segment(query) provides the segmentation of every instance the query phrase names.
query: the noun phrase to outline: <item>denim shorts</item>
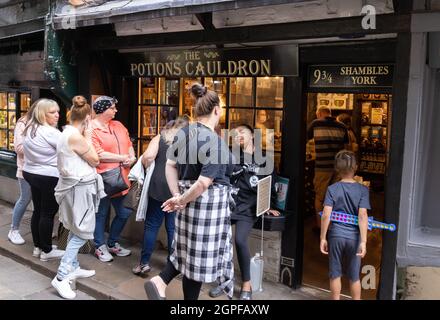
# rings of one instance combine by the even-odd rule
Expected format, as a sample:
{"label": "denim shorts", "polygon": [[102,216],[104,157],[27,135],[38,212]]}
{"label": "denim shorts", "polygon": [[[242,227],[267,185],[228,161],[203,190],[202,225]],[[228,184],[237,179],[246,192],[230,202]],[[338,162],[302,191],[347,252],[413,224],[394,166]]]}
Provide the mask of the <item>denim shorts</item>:
{"label": "denim shorts", "polygon": [[343,275],[347,277],[350,281],[355,282],[360,280],[359,274],[360,276],[361,258],[355,254],[357,254],[359,246],[359,241],[355,240],[337,237],[332,237],[328,239],[329,253],[329,275],[330,279],[334,279],[342,276]]}

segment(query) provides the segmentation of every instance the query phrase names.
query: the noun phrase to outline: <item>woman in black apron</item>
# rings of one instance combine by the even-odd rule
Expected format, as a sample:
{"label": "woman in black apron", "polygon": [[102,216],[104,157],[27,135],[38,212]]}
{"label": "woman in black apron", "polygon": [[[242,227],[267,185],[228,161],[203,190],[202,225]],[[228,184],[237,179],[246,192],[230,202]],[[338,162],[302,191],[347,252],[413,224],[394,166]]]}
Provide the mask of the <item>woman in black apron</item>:
{"label": "woman in black apron", "polygon": [[219,122],[222,112],[218,95],[214,92],[196,83],[192,88],[192,93],[196,97],[195,110],[197,117],[197,122],[179,131],[168,153],[168,159],[166,167],[166,178],[173,196],[163,204],[163,210],[169,212],[178,211],[175,222],[175,231],[171,254],[166,267],[161,273],[145,283],[145,290],[150,300],[165,299],[165,289],[172,279],[181,273],[183,277],[182,283],[185,300],[197,300],[199,295],[202,283],[219,281],[222,291],[232,298],[233,290],[232,231],[230,221],[229,196],[230,190],[230,153],[228,147],[214,131]]}
{"label": "woman in black apron", "polygon": [[[235,142],[240,145],[240,163],[235,166],[231,179],[232,186],[237,188],[238,192],[233,195],[234,203],[231,214],[231,223],[236,225],[235,234],[235,241],[238,260],[242,278],[242,286],[240,296],[240,300],[252,300],[252,293],[250,273],[250,263],[251,257],[248,242],[249,235],[253,226],[257,220],[256,214],[257,194],[257,185],[259,180],[267,176],[260,173],[263,167],[266,163],[258,164],[255,158],[253,138],[253,129],[247,125],[241,125],[235,129]],[[220,286],[212,289],[209,293],[212,298],[222,295],[222,291]],[[272,209],[268,213],[273,215],[278,216],[279,212]],[[272,200],[275,196],[274,190],[272,192]]]}

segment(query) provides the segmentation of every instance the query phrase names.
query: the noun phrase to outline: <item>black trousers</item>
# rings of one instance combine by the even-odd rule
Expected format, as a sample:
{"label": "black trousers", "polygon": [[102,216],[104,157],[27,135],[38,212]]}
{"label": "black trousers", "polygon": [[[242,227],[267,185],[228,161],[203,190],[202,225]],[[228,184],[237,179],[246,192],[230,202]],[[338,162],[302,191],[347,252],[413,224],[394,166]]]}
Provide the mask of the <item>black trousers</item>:
{"label": "black trousers", "polygon": [[[198,300],[202,284],[203,283],[189,279],[184,275],[182,282],[183,291],[184,295],[184,300]],[[167,285],[181,272],[175,269],[174,265],[168,260],[165,268],[159,275],[162,279]]]}
{"label": "black trousers", "polygon": [[236,225],[235,234],[235,242],[238,261],[242,277],[242,282],[250,281],[250,261],[251,257],[248,242],[249,235],[255,222],[244,220],[232,220],[231,222]]}
{"label": "black trousers", "polygon": [[59,206],[55,199],[54,192],[55,187],[58,181],[58,178],[49,176],[45,176],[26,172],[23,172],[24,179],[30,184],[31,188],[34,210],[31,221],[31,228],[34,246],[40,248],[43,252],[48,253],[52,250],[52,236],[54,220],[54,217],[58,210]]}

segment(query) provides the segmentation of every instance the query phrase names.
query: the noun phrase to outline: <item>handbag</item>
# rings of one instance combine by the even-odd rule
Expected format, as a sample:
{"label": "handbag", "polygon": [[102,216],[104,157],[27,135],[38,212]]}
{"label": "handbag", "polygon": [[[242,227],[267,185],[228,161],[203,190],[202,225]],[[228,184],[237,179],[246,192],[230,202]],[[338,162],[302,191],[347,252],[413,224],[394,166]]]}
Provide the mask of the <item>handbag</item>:
{"label": "handbag", "polygon": [[[64,227],[62,223],[60,222],[58,229],[58,234],[57,238],[58,242],[58,248],[62,250],[65,250],[67,246],[69,233],[70,231]],[[89,254],[94,252],[94,246],[91,240],[87,240],[87,242],[79,249],[79,253]]]}
{"label": "handbag", "polygon": [[139,181],[133,181],[125,198],[123,202],[123,206],[132,210],[137,211],[142,192],[142,185],[137,182]]}
{"label": "handbag", "polygon": [[104,190],[108,197],[110,197],[125,190],[129,188],[124,179],[123,178],[121,170],[121,166],[118,166],[118,167],[102,173],[101,174],[103,180],[104,186]]}
{"label": "handbag", "polygon": [[[122,176],[122,168],[121,164],[116,168],[112,169],[105,172],[101,173],[104,185],[104,190],[108,197],[110,197],[125,190],[129,188]],[[120,148],[119,141],[116,134],[110,131],[115,137],[117,141],[119,155],[120,153]]]}

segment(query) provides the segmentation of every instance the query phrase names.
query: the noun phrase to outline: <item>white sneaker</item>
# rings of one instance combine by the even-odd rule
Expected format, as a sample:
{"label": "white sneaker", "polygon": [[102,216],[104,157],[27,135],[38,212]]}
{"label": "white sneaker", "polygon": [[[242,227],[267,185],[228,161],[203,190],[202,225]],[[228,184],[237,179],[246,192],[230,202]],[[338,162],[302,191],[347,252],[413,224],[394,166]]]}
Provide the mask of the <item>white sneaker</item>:
{"label": "white sneaker", "polygon": [[95,270],[87,270],[79,267],[77,268],[67,276],[70,280],[74,280],[80,278],[88,278],[93,276],[96,274]]}
{"label": "white sneaker", "polygon": [[131,253],[131,251],[122,247],[117,241],[114,246],[115,247],[108,247],[108,251],[112,254],[121,257],[129,256]]}
{"label": "white sneaker", "polygon": [[[40,248],[36,247],[34,247],[32,255],[35,257],[39,258],[42,251]],[[56,245],[52,245],[53,250],[54,249],[57,249],[57,246]]]}
{"label": "white sneaker", "polygon": [[22,237],[19,232],[19,230],[13,230],[11,229],[8,234],[8,238],[12,243],[17,245],[21,245],[25,243],[25,241]]}
{"label": "white sneaker", "polygon": [[72,281],[68,278],[66,278],[61,281],[58,280],[56,276],[55,277],[50,284],[56,289],[60,296],[66,299],[73,299],[76,297],[76,293],[72,290],[70,286],[70,281]]}
{"label": "white sneaker", "polygon": [[36,247],[34,247],[33,251],[32,256],[39,258],[41,253],[42,252],[40,248]]}
{"label": "white sneaker", "polygon": [[45,262],[51,259],[58,259],[62,258],[65,252],[64,250],[54,249],[53,249],[48,253],[46,253],[42,251],[40,255],[40,260]]}
{"label": "white sneaker", "polygon": [[113,260],[113,258],[111,254],[109,252],[106,245],[104,244],[99,247],[99,248],[95,250],[95,255],[100,261],[105,262],[109,262]]}

